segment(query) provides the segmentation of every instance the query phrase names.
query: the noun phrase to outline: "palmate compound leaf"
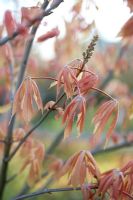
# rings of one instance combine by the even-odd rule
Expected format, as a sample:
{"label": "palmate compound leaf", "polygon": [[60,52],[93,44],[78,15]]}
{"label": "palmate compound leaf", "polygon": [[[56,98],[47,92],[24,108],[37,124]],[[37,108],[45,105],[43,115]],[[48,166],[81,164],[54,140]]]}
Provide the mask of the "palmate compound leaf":
{"label": "palmate compound leaf", "polygon": [[81,68],[83,64],[83,61],[79,59],[76,59],[72,61],[63,67],[60,71],[57,77],[57,98],[60,92],[62,87],[64,87],[64,92],[66,93],[67,99],[72,98],[72,96],[73,96],[75,92],[75,88],[77,88],[79,91],[78,81],[77,77],[79,73],[79,71]]}
{"label": "palmate compound leaf", "polygon": [[106,125],[110,118],[111,118],[112,114],[114,114],[114,115],[111,122],[107,133],[106,134],[106,145],[108,141],[113,132],[114,128],[115,129],[118,117],[118,102],[115,100],[110,100],[106,102],[105,102],[100,106],[93,119],[93,122],[95,126],[94,130],[94,134],[92,140],[93,145],[92,146],[96,144],[99,140],[102,133]]}
{"label": "palmate compound leaf", "polygon": [[112,169],[108,171],[101,174],[99,182],[99,186],[97,191],[98,195],[102,196],[101,197],[101,200],[104,200],[107,193],[109,195],[110,199],[116,200],[120,199],[121,200],[126,200],[133,199],[132,194],[133,196],[133,160],[130,160],[125,166],[120,169]]}
{"label": "palmate compound leaf", "polygon": [[98,80],[98,76],[95,74],[88,73],[84,73],[82,78],[78,81],[78,83],[80,90],[81,93],[84,94],[88,93],[89,90],[97,84]]}
{"label": "palmate compound leaf", "polygon": [[71,66],[65,65],[67,66],[64,66],[62,70],[60,72],[57,78],[58,82],[57,80],[57,98],[59,94],[63,83],[64,85],[64,90],[66,94],[67,98],[71,98],[74,94],[75,87],[78,85],[78,81],[76,77],[76,73],[75,75],[74,72],[70,67]]}
{"label": "palmate compound leaf", "polygon": [[15,95],[14,101],[13,103],[13,107],[12,116],[17,113],[19,114],[20,118],[21,118],[27,123],[29,122],[35,113],[34,103],[36,104],[37,108],[43,112],[43,106],[42,101],[38,87],[35,81],[29,77],[25,79],[20,86]]}
{"label": "palmate compound leaf", "polygon": [[73,185],[74,187],[78,185],[83,185],[87,180],[90,183],[93,178],[95,178],[98,182],[98,180],[100,176],[100,171],[95,160],[90,152],[86,150],[84,150],[79,152],[74,154],[74,155],[69,158],[60,171],[58,175],[60,177],[65,176],[63,175],[68,174],[68,184]]}
{"label": "palmate compound leaf", "polygon": [[99,187],[98,188],[98,194],[101,195],[101,199],[105,200],[104,199],[107,193],[110,195],[111,199],[112,199],[116,200],[120,198],[121,199],[123,194],[122,193],[124,186],[124,175],[120,170],[116,169],[112,169],[112,170],[106,172],[102,174],[101,174]]}
{"label": "palmate compound leaf", "polygon": [[74,119],[77,114],[77,127],[79,135],[80,135],[83,129],[85,119],[86,109],[86,101],[84,97],[80,95],[77,95],[70,103],[66,108],[64,112],[63,119],[63,123],[67,122],[66,123],[66,126],[64,134],[64,138],[70,137],[69,136],[71,132],[72,128],[72,127],[74,120]]}
{"label": "palmate compound leaf", "polygon": [[[38,141],[33,141],[31,138],[31,141],[30,145],[27,145],[27,152],[28,150],[27,154],[24,153],[27,153],[22,151],[26,151],[25,150],[23,145],[21,152],[22,150],[21,156],[24,158],[24,161],[20,170],[20,174],[23,171],[29,166],[28,182],[30,186],[31,185],[37,180],[40,178],[41,171],[42,165],[43,159],[44,161],[45,153],[45,149],[43,143],[42,143]],[[27,141],[26,142],[27,144]]]}

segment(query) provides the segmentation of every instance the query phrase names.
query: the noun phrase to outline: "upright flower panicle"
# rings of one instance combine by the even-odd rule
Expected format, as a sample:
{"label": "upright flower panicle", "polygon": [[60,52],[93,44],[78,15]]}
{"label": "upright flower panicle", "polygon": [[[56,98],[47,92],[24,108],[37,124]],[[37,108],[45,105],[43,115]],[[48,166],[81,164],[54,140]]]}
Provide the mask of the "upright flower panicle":
{"label": "upright flower panicle", "polygon": [[29,77],[30,78],[25,79],[20,86],[16,93],[13,104],[13,108],[12,115],[15,115],[13,114],[18,113],[21,118],[27,123],[30,121],[33,116],[35,112],[34,107],[34,103],[36,103],[38,109],[42,111],[43,113],[43,106],[42,101],[39,90],[38,89],[36,82]]}
{"label": "upright flower panicle", "polygon": [[64,165],[62,169],[61,169],[59,173],[59,177],[61,177],[68,173],[69,179],[68,184],[73,185],[74,187],[78,185],[82,185],[81,186],[87,181],[91,182],[93,180],[91,179],[96,179],[98,182],[98,180],[100,176],[100,171],[98,167],[96,162],[90,152],[86,150],[84,150],[77,153],[76,153],[68,159],[68,160]]}
{"label": "upright flower panicle", "polygon": [[86,101],[84,97],[80,95],[79,95],[75,97],[67,107],[64,112],[63,119],[63,123],[67,122],[66,123],[66,126],[64,134],[64,138],[70,137],[69,136],[70,134],[72,129],[72,125],[74,121],[75,116],[77,115],[77,127],[79,132],[79,136],[80,135],[83,129],[84,122],[85,118],[86,110]]}

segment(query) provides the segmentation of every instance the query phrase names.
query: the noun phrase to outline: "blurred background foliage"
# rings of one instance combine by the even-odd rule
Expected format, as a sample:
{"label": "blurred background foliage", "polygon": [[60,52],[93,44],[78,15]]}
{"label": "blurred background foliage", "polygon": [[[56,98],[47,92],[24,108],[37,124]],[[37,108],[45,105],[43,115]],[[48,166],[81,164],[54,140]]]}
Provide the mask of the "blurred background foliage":
{"label": "blurred background foliage", "polygon": [[[133,141],[133,127],[132,120],[129,120],[129,113],[133,100],[133,83],[132,79],[133,71],[133,58],[132,54],[133,48],[132,41],[132,37],[119,39],[118,41],[112,42],[105,41],[102,37],[99,36],[99,40],[97,44],[95,52],[87,65],[89,69],[95,72],[99,75],[99,82],[97,87],[101,87],[111,95],[118,99],[120,103],[120,113],[117,127],[108,145],[108,147],[121,144],[125,141]],[[53,44],[47,44],[49,48],[41,47],[41,54],[40,56],[39,44],[34,44],[28,65],[26,74],[33,77],[46,76],[56,77],[62,67],[71,61],[77,58],[82,58],[82,53],[86,48],[90,41],[94,32],[98,31],[95,22],[87,23],[85,18],[82,14],[82,3],[85,1],[77,0],[72,5],[69,12],[71,19],[69,20],[64,19],[65,34],[58,38],[52,40]],[[82,136],[78,138],[77,135],[76,125],[74,126],[70,138],[64,141],[63,138],[60,143],[54,147],[46,162],[44,161],[44,166],[42,172],[49,171],[48,175],[44,177],[40,182],[39,180],[32,189],[25,192],[32,192],[42,187],[46,187],[53,188],[62,187],[67,185],[66,176],[59,181],[57,180],[51,181],[52,174],[49,170],[49,165],[54,159],[59,158],[66,161],[73,153],[83,149],[90,149],[90,139],[93,129],[92,119],[99,105],[105,98],[100,95],[95,95],[93,91],[88,94],[89,99],[86,119],[84,129]],[[9,181],[5,194],[5,200],[12,199],[22,191],[27,183],[28,166],[21,174],[20,171],[23,161],[18,154],[11,162],[9,172],[9,178],[17,174],[12,181]],[[96,159],[102,172],[115,167],[118,168],[122,166],[133,157],[133,147],[127,147],[115,151],[96,154]],[[52,142],[60,134],[62,139],[64,134],[61,134],[63,127],[61,119],[55,119],[55,112],[52,112],[45,121],[34,133],[34,137],[44,142],[47,151]],[[2,106],[9,102],[9,87],[7,73],[7,66],[4,65],[2,61],[2,52],[0,52],[0,105]],[[37,83],[41,92],[44,105],[49,101],[56,101],[56,92],[55,87],[49,88],[52,82],[49,80],[38,80]],[[52,200],[61,199],[66,200],[70,199],[74,200],[78,200],[82,198],[80,192],[74,191],[72,192],[52,194],[47,194],[37,197],[31,199],[36,200],[47,199]],[[16,61],[16,74],[19,69],[19,62],[23,53],[24,44],[20,44],[19,48],[16,52],[15,51]],[[48,53],[50,46],[54,52],[54,57],[47,59],[43,58],[43,54]],[[90,12],[90,3],[94,6],[96,10],[99,9],[95,3],[95,1],[89,1],[92,2],[85,5],[86,12]],[[39,112],[32,121],[31,126],[41,117]],[[103,148],[103,139],[105,135],[104,133],[97,148]],[[55,15],[59,12],[57,8]],[[1,118],[1,125],[3,122],[3,118]],[[50,19],[55,16],[50,15]],[[66,6],[62,3],[61,7]],[[19,0],[14,2],[19,3]],[[20,54],[18,56],[18,50]],[[105,131],[108,127],[108,124]]]}

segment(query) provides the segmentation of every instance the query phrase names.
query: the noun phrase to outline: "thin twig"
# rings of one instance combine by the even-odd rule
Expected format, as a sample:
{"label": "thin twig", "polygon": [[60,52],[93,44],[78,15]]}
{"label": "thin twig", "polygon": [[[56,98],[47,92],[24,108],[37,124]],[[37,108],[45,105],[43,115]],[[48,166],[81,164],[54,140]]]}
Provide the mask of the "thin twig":
{"label": "thin twig", "polygon": [[14,68],[13,63],[10,63],[9,70],[10,68],[10,79],[11,85],[10,89],[11,87],[10,92],[10,99],[11,105],[13,103],[14,91]]}
{"label": "thin twig", "polygon": [[[58,79],[51,77],[30,77],[31,79],[40,80],[44,80],[42,79],[47,80],[58,81]],[[62,81],[62,83],[63,83],[63,82]]]}
{"label": "thin twig", "polygon": [[133,196],[132,196],[126,192],[124,191],[121,192],[130,199],[133,200]]}
{"label": "thin twig", "polygon": [[118,150],[122,148],[128,148],[133,146],[133,142],[124,142],[124,143],[110,147],[109,147],[105,149],[97,149],[92,151],[93,156],[94,155],[97,155],[103,153],[107,153]]}
{"label": "thin twig", "polygon": [[[60,192],[64,192],[67,191],[65,192],[72,191],[77,191],[81,190],[81,187],[77,187],[75,188],[71,187],[69,188],[61,188],[51,189],[47,189],[47,188],[41,191],[32,193],[32,194],[23,195],[19,197],[18,197],[14,200],[20,200],[33,197],[42,195],[43,194],[48,194]],[[96,185],[92,185],[91,187],[90,185],[90,189],[97,189],[97,186]]]}
{"label": "thin twig", "polygon": [[[40,190],[40,191],[25,195],[20,196],[15,199],[16,200],[20,200],[34,197],[39,196],[44,194],[48,194],[60,192],[76,191],[80,191],[81,189],[81,187],[77,187],[75,188],[69,187],[71,188],[59,188],[49,189],[45,188],[44,190]],[[127,196],[128,196],[128,198],[133,200],[133,196],[132,196],[126,192],[124,191],[122,191],[123,194]],[[94,190],[98,189],[98,186],[96,185],[91,185],[90,184],[89,189],[96,189]]]}
{"label": "thin twig", "polygon": [[1,166],[0,179],[0,199],[2,199],[3,194],[6,183],[7,178],[8,162],[7,163],[6,159],[9,155],[10,150],[11,146],[11,142],[10,142],[12,139],[12,132],[15,120],[15,114],[12,118],[12,120],[8,127],[8,130],[7,135],[5,140],[6,142],[4,146],[4,150],[2,162]]}
{"label": "thin twig", "polygon": [[[24,187],[22,189],[19,193],[20,194],[18,194],[14,197],[11,199],[13,200],[18,197],[24,194],[28,193],[28,191],[32,188],[27,184],[29,183],[25,183]],[[44,172],[43,172],[40,178],[36,180],[33,186],[34,187],[38,182],[39,184],[39,181],[46,177],[46,176],[50,174],[46,171]]]}
{"label": "thin twig", "polygon": [[98,88],[92,87],[91,89],[101,93],[102,94],[106,96],[114,101],[116,101],[116,99],[115,99],[110,95],[108,94],[104,91]]}

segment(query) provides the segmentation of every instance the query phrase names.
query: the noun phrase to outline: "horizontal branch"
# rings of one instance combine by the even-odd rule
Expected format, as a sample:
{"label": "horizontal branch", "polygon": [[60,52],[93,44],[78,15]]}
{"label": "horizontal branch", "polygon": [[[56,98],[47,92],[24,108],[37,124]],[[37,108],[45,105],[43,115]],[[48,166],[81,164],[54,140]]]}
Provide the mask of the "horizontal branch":
{"label": "horizontal branch", "polygon": [[[64,192],[67,191],[65,192],[72,191],[77,191],[81,190],[81,187],[75,187],[77,188],[70,187],[68,188],[61,188],[51,189],[47,189],[47,188],[41,191],[35,192],[30,194],[24,195],[21,196],[16,198],[15,200],[20,200],[29,198],[42,195],[43,194],[48,194],[60,192]],[[91,187],[90,185],[90,189],[97,189],[97,186],[96,185],[92,185]]]}
{"label": "horizontal branch", "polygon": [[107,153],[118,150],[122,148],[127,148],[128,146],[128,148],[133,146],[133,142],[124,142],[124,143],[113,146],[105,149],[98,149],[94,150],[91,152],[93,155],[97,155],[103,153]]}
{"label": "horizontal branch", "polygon": [[[81,189],[81,187],[75,187],[77,188],[70,187],[68,188],[58,188],[48,189],[46,188],[43,190],[29,194],[20,196],[14,199],[15,200],[20,200],[34,197],[39,196],[45,194],[49,194],[61,192],[77,191],[80,191]],[[121,193],[130,199],[133,200],[133,196],[132,196],[128,193],[124,191],[121,191]],[[90,184],[89,189],[92,189],[97,190],[98,188],[98,186],[96,185],[91,185]]]}

